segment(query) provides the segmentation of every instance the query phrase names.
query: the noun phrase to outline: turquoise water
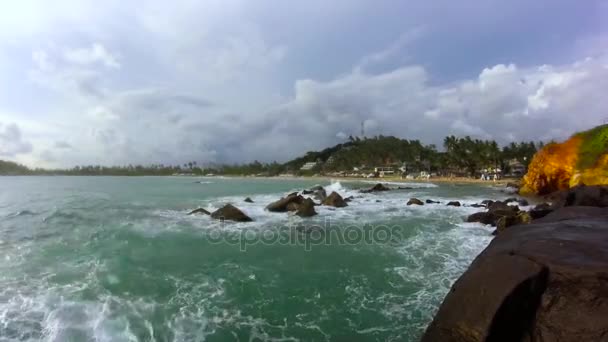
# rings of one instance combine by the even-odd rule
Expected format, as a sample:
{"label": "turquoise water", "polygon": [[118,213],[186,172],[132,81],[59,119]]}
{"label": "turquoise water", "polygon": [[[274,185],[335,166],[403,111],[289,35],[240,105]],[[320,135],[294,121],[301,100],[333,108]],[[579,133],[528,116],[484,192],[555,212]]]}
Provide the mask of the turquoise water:
{"label": "turquoise water", "polygon": [[[318,184],[319,180],[237,179],[169,177],[1,177],[0,188],[0,341],[403,341],[417,341],[453,282],[491,239],[491,228],[463,222],[463,217],[478,210],[432,205],[406,207],[409,197],[440,200],[458,200],[469,203],[504,197],[490,186],[414,184],[415,189],[376,194],[359,194],[356,190],[371,184],[323,182],[319,184],[343,194],[356,196],[347,208],[316,207],[320,215],[308,220],[282,213],[267,213],[263,206],[285,194]],[[188,216],[186,212],[199,206],[214,210],[229,201],[254,219],[251,223],[222,223],[205,216]],[[381,232],[367,240],[356,234],[371,231]],[[243,202],[248,195],[255,203]]]}

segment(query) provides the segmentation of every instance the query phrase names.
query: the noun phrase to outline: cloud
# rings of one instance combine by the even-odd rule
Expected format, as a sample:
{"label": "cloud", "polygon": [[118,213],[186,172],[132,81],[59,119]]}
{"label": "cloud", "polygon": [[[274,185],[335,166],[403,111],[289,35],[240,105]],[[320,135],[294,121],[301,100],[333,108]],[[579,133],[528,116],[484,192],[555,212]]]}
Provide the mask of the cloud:
{"label": "cloud", "polygon": [[10,157],[14,157],[17,155],[30,153],[33,149],[31,143],[23,140],[20,128],[15,123],[11,123],[7,125],[0,123],[0,156]]}
{"label": "cloud", "polygon": [[108,68],[120,68],[120,63],[118,62],[118,58],[106,50],[104,46],[98,43],[94,43],[88,48],[67,49],[64,53],[65,60],[72,63],[83,65],[89,65],[99,63]]}
{"label": "cloud", "polygon": [[[366,135],[394,135],[440,145],[445,134],[467,135],[506,141],[559,138],[600,123],[608,116],[602,90],[608,88],[605,29],[596,0],[587,4],[516,0],[508,2],[475,1],[465,5],[444,0],[431,4],[422,1],[370,3],[356,0],[340,5],[322,0],[280,4],[275,1],[179,1],[178,5],[158,0],[147,1],[146,6],[114,0],[93,4],[75,0],[59,2],[19,2],[0,4],[0,73],[5,81],[0,84],[0,121],[13,123],[27,132],[27,140],[0,146],[1,151],[33,165],[116,164],[206,162],[237,162],[255,160],[285,160],[310,150],[323,148],[360,134],[362,121]],[[36,153],[15,153],[34,149]]]}

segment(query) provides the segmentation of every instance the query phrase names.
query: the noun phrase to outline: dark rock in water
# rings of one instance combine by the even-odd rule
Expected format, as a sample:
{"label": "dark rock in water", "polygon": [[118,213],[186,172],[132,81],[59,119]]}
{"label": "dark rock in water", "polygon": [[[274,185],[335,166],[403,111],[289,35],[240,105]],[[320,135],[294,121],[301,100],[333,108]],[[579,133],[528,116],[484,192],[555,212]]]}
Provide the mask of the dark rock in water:
{"label": "dark rock in water", "polygon": [[243,201],[249,203],[254,203],[254,201],[249,197],[248,197]]}
{"label": "dark rock in water", "polygon": [[312,191],[324,190],[324,187],[320,185],[316,185],[311,188],[309,189]]}
{"label": "dark rock in water", "polygon": [[424,203],[420,200],[416,198],[411,198],[407,203],[408,206],[413,205],[424,205]]}
{"label": "dark rock in water", "polygon": [[[600,211],[587,208],[573,207],[560,209],[542,219],[527,225],[513,226],[498,235],[454,284],[422,338],[423,342],[448,342],[527,341],[531,342],[552,341],[605,341],[608,336],[608,221],[605,216],[597,216]],[[572,214],[585,210],[585,219]],[[554,218],[567,218],[555,223]],[[565,217],[578,217],[573,220]]]}
{"label": "dark rock in water", "polygon": [[425,202],[428,204],[438,204],[441,202],[437,201],[434,201],[430,199],[427,199]]}
{"label": "dark rock in water", "polygon": [[349,202],[350,202],[355,198],[352,196],[350,196],[344,199],[344,201],[348,203]]}
{"label": "dark rock in water", "polygon": [[275,212],[284,212],[288,211],[288,205],[291,203],[301,204],[304,199],[301,195],[296,194],[291,194],[279,200],[269,204],[266,208],[268,211]]}
{"label": "dark rock in water", "polygon": [[553,212],[553,209],[533,209],[529,211],[529,214],[532,219],[533,220],[537,220],[542,218]]}
{"label": "dark rock in water", "polygon": [[536,205],[533,209],[529,211],[529,213],[532,219],[535,220],[542,218],[549,214],[554,210],[550,204],[546,203],[543,203]]}
{"label": "dark rock in water", "polygon": [[489,212],[500,211],[511,211],[516,212],[520,209],[516,206],[511,206],[506,204],[498,201],[493,203],[488,207]]}
{"label": "dark rock in water", "polygon": [[519,206],[528,206],[529,204],[529,202],[525,199],[519,199],[517,202]]}
{"label": "dark rock in water", "polygon": [[608,186],[578,186],[573,188],[568,191],[566,196],[564,206],[581,206],[604,207],[608,207]]}
{"label": "dark rock in water", "polygon": [[495,202],[492,200],[485,200],[480,203],[485,206],[487,208],[488,208]]}
{"label": "dark rock in water", "polygon": [[347,204],[341,196],[336,192],[332,192],[323,202],[323,204],[327,206],[340,207],[345,207],[348,205]]}
{"label": "dark rock in water", "polygon": [[303,217],[310,217],[318,214],[315,210],[315,203],[309,198],[307,198],[300,204],[295,214],[298,216]]}
{"label": "dark rock in water", "polygon": [[457,201],[451,201],[447,203],[447,206],[451,206],[460,207],[461,205],[461,203]]}
{"label": "dark rock in water", "polygon": [[250,217],[245,214],[239,209],[230,204],[226,204],[225,206],[212,213],[211,217],[215,219],[219,219],[235,221],[240,222],[247,222],[254,221]]}
{"label": "dark rock in water", "polygon": [[376,184],[376,185],[369,189],[361,190],[362,193],[369,193],[376,192],[387,191],[391,190],[391,189],[380,183]]}
{"label": "dark rock in water", "polygon": [[288,194],[287,197],[296,196],[298,195],[298,192],[295,192]]}
{"label": "dark rock in water", "polygon": [[322,202],[327,198],[326,190],[325,189],[321,187],[320,189],[315,189],[313,195],[314,198]]}
{"label": "dark rock in water", "polygon": [[519,183],[513,182],[509,182],[508,184],[507,182],[506,188],[512,188],[517,189],[519,190],[521,186],[521,184]]}
{"label": "dark rock in water", "polygon": [[210,215],[210,212],[202,208],[198,208],[188,213],[188,215],[199,214]]}
{"label": "dark rock in water", "polygon": [[484,224],[491,225],[495,225],[497,219],[492,212],[479,212],[471,215],[467,217],[467,222],[478,222]]}
{"label": "dark rock in water", "polygon": [[500,217],[496,222],[497,232],[502,233],[507,228],[516,225],[527,224],[531,222],[532,218],[530,214],[526,212],[520,212],[515,215],[509,215]]}
{"label": "dark rock in water", "polygon": [[377,203],[380,203],[382,201],[380,200],[376,200]]}
{"label": "dark rock in water", "polygon": [[307,195],[312,194],[315,192],[312,190],[303,190],[302,193],[303,195]]}
{"label": "dark rock in water", "polygon": [[294,201],[287,204],[286,208],[288,212],[297,211],[299,209],[300,205],[301,204],[295,201]]}
{"label": "dark rock in water", "polygon": [[480,208],[486,208],[486,206],[482,204],[472,204],[468,206],[471,206],[469,207]]}
{"label": "dark rock in water", "polygon": [[411,187],[402,187],[400,186],[396,189],[401,190],[411,190],[415,188]]}
{"label": "dark rock in water", "polygon": [[518,200],[517,198],[511,197],[509,198],[505,199],[507,200],[501,201],[505,204],[508,204],[513,202],[517,202]]}

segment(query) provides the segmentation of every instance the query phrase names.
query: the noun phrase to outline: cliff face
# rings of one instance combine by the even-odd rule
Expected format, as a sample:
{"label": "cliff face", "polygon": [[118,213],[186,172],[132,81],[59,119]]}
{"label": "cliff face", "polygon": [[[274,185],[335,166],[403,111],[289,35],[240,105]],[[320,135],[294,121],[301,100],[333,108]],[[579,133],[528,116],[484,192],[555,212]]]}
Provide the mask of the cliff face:
{"label": "cliff face", "polygon": [[562,143],[553,143],[546,146],[535,155],[529,166],[528,172],[524,178],[521,194],[537,194],[542,195],[561,190],[565,190],[580,185],[603,185],[608,184],[608,125],[603,125],[588,131],[575,134],[568,140]]}

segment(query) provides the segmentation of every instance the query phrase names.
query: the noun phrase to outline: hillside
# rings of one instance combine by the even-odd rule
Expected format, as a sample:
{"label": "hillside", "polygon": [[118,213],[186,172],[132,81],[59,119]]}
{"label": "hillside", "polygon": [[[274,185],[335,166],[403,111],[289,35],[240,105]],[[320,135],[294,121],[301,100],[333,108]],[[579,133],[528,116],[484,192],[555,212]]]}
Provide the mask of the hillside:
{"label": "hillside", "polygon": [[27,174],[30,172],[28,168],[22,165],[12,162],[8,161],[0,160],[0,175],[18,175]]}

